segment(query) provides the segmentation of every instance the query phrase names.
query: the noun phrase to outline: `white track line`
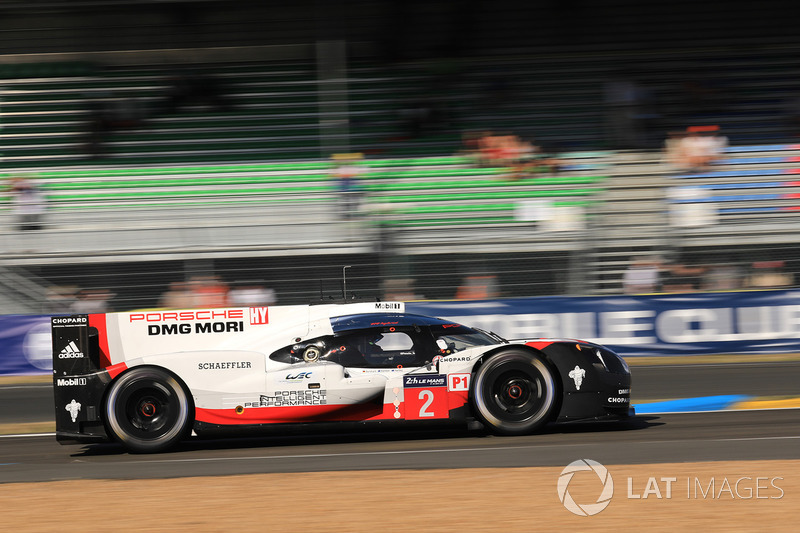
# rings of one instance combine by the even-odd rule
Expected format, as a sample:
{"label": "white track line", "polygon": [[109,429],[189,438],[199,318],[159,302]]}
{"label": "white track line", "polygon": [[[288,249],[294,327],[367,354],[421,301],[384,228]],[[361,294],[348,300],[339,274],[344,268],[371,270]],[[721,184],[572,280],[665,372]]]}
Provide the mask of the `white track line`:
{"label": "white track line", "polygon": [[4,435],[0,435],[0,438],[11,438],[34,437],[52,437],[56,435],[56,433],[31,433],[27,434],[18,434]]}

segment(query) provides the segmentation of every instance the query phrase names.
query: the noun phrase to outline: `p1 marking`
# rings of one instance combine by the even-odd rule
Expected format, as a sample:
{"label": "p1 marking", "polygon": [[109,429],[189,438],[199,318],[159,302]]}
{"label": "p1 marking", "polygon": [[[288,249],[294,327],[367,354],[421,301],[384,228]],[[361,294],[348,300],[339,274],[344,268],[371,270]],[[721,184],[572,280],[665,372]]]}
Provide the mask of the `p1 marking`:
{"label": "p1 marking", "polygon": [[470,373],[455,373],[453,374],[448,374],[448,391],[468,391],[469,389]]}

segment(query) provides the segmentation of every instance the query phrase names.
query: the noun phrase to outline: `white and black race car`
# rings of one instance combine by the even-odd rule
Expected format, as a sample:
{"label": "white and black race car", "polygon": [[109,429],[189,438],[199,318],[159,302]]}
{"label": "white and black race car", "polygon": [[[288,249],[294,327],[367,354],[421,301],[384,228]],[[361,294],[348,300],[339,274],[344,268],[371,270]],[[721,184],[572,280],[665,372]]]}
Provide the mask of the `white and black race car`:
{"label": "white and black race car", "polygon": [[325,422],[402,423],[425,421],[481,422],[490,432],[512,436],[534,432],[550,421],[630,417],[630,372],[623,358],[603,346],[586,341],[541,339],[509,342],[496,335],[443,319],[405,313],[403,302],[363,303],[140,312],[58,316],[52,318],[53,358],[57,439],[62,443],[118,441],[132,452],[156,452],[166,450],[194,432],[199,435],[225,431],[263,430],[281,425]]}

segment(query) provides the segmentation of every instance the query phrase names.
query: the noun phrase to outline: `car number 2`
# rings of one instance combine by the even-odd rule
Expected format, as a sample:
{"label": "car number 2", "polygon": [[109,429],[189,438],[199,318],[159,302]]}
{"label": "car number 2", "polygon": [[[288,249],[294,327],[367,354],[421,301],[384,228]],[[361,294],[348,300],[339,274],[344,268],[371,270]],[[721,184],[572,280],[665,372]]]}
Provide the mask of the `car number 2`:
{"label": "car number 2", "polygon": [[405,418],[409,420],[440,419],[449,417],[448,400],[446,387],[427,387],[423,388],[405,388]]}
{"label": "car number 2", "polygon": [[420,406],[419,413],[419,418],[429,417],[433,417],[435,416],[434,412],[428,411],[427,410],[434,401],[434,393],[430,390],[424,389],[419,392],[419,400],[423,400],[425,397],[424,403]]}

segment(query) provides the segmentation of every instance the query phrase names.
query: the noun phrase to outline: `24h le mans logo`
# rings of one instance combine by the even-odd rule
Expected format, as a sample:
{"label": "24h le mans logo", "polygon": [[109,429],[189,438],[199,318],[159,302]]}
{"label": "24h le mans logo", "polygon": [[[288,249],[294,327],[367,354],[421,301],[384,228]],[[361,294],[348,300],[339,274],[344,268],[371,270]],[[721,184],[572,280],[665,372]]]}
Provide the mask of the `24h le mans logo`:
{"label": "24h le mans logo", "polygon": [[[613,495],[613,481],[611,475],[603,465],[595,461],[588,459],[580,459],[568,464],[561,473],[558,481],[557,488],[559,499],[568,511],[580,516],[591,516],[599,513],[607,507]],[[568,491],[568,487],[571,480],[575,473],[582,471],[593,471],[598,477],[603,484],[603,490],[595,503],[585,504],[580,504],[576,503]]]}

